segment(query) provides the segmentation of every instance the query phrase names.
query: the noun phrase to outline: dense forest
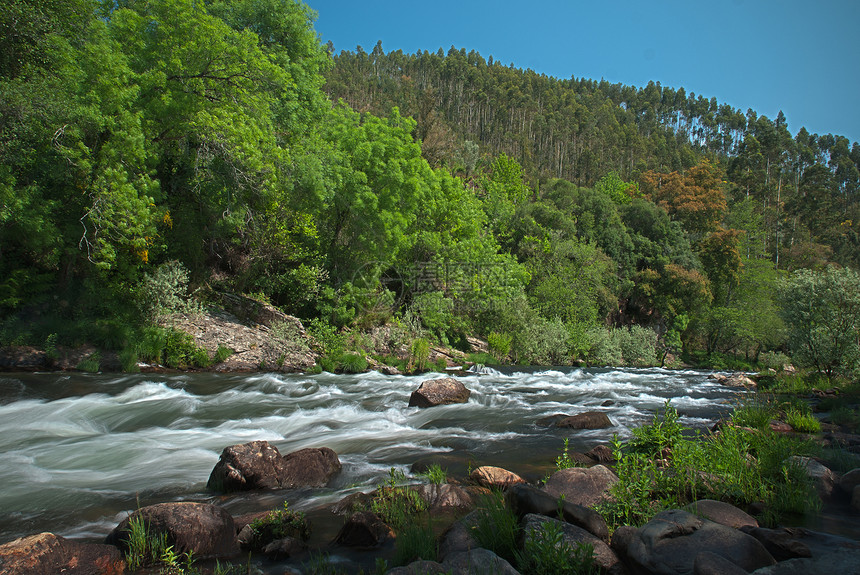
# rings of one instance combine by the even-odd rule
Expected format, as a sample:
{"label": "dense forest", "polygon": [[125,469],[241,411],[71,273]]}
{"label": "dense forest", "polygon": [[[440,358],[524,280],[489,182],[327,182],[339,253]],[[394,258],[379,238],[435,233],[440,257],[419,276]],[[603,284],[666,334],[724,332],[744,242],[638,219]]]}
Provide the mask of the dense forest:
{"label": "dense forest", "polygon": [[187,285],[201,303],[218,291],[246,294],[304,319],[331,356],[348,348],[357,354],[373,353],[360,337],[341,337],[387,325],[399,328],[407,345],[429,341],[465,349],[467,335],[483,336],[497,361],[650,365],[683,358],[719,366],[736,361],[783,363],[791,358],[829,375],[852,372],[860,363],[860,144],[840,136],[790,132],[782,113],[774,120],[658,83],[638,88],[584,79],[558,80],[455,49],[410,55],[382,50],[333,53],[319,42],[309,8],[292,0],[7,0],[0,23],[0,244],[0,345],[97,345],[120,352],[132,370],[161,314],[188,305]]}

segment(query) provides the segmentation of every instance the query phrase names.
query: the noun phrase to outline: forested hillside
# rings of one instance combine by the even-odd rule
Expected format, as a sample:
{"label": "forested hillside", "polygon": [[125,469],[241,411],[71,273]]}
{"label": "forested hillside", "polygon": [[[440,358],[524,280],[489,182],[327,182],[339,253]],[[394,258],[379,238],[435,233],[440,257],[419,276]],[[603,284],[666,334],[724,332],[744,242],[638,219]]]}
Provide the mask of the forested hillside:
{"label": "forested hillside", "polygon": [[310,9],[292,0],[38,0],[11,0],[0,16],[0,110],[0,345],[56,346],[91,343],[120,352],[125,368],[134,369],[138,359],[161,360],[179,342],[163,319],[175,311],[196,309],[222,291],[245,294],[303,318],[325,348],[327,369],[344,369],[378,350],[366,333],[386,325],[397,345],[411,349],[410,367],[424,366],[428,341],[465,348],[467,335],[484,336],[497,361],[650,365],[680,357],[717,364],[742,358],[782,364],[785,352],[826,373],[851,371],[860,359],[860,238],[860,146],[835,135],[790,134],[784,117],[773,120],[653,83],[642,89],[585,80],[559,80],[495,63],[461,50],[432,54],[344,52],[334,57],[318,42]]}

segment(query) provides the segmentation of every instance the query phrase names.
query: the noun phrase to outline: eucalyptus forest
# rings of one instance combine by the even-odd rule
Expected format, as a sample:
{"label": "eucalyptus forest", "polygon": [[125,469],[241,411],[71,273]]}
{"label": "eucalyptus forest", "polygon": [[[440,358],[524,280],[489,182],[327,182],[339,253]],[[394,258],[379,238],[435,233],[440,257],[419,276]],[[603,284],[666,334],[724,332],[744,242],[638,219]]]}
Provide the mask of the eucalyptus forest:
{"label": "eucalyptus forest", "polygon": [[719,103],[717,99],[656,83],[635,87],[582,78],[556,79],[456,48],[412,54],[382,49],[341,51],[320,43],[311,9],[292,0],[5,0],[0,16],[0,255],[0,346],[97,345],[137,364],[153,321],[152,304],[187,286],[203,304],[214,291],[245,294],[300,318],[332,353],[371,353],[355,335],[386,325],[403,326],[407,346],[419,341],[468,350],[467,337],[484,338],[495,360],[537,365],[679,365],[681,361],[714,367],[802,365],[830,377],[858,373],[860,357],[860,144],[838,135],[791,131],[782,112],[775,119]]}

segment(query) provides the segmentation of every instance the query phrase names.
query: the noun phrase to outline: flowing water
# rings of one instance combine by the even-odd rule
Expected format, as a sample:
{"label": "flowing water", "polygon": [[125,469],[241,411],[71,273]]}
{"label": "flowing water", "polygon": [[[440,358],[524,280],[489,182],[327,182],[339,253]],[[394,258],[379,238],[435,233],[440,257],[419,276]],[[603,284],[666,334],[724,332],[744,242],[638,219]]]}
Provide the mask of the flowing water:
{"label": "flowing water", "polygon": [[[460,378],[473,393],[468,403],[425,409],[407,407],[409,395],[421,382],[439,374],[410,377],[370,373],[358,375],[208,374],[0,374],[0,543],[41,531],[98,542],[132,509],[155,502],[187,500],[217,502],[235,514],[278,506],[286,498],[292,508],[314,514],[351,492],[372,490],[394,467],[408,473],[415,461],[440,461],[450,471],[464,473],[468,466],[499,465],[535,481],[550,471],[566,437],[573,451],[585,451],[613,435],[628,436],[632,427],[648,422],[669,398],[687,426],[704,427],[729,409],[739,393],[709,380],[706,372],[653,369],[604,370],[564,368],[556,370],[485,371]],[[327,489],[219,496],[206,491],[206,481],[224,446],[266,439],[284,454],[301,448],[327,446],[339,454],[344,470]],[[616,427],[602,430],[573,431],[537,426],[537,419],[559,413],[573,414],[593,410],[606,412]]]}

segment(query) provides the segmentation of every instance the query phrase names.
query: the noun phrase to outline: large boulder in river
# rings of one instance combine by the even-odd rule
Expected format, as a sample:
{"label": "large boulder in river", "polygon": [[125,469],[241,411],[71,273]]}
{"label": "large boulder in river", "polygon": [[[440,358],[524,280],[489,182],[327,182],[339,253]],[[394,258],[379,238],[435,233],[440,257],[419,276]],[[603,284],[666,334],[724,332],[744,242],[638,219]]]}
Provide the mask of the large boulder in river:
{"label": "large boulder in river", "polygon": [[335,452],[328,448],[307,448],[282,456],[277,448],[264,441],[255,441],[249,443],[230,446],[224,449],[208,480],[207,487],[216,491],[224,492],[263,489],[281,489],[303,487],[324,487],[341,469],[341,464]]}
{"label": "large boulder in river", "polygon": [[545,484],[544,490],[554,498],[564,497],[565,501],[586,507],[592,507],[610,499],[609,491],[613,484],[618,483],[618,478],[613,472],[603,465],[596,465],[589,468],[574,467],[560,470],[554,473]]}
{"label": "large boulder in river", "polygon": [[410,397],[409,406],[423,408],[456,403],[466,403],[471,393],[462,383],[452,378],[442,378],[424,381],[417,390],[412,393]]}
{"label": "large boulder in river", "polygon": [[614,426],[608,416],[604,412],[589,411],[560,419],[555,423],[556,427],[575,429],[602,429]]}
{"label": "large boulder in river", "polygon": [[26,537],[20,538],[0,546],[0,572],[4,575],[53,575],[59,573],[71,575],[111,575],[124,573],[126,563],[120,552],[116,547],[108,545],[82,543],[46,532]]}
{"label": "large boulder in river", "polygon": [[758,540],[740,531],[705,519],[701,519],[686,511],[677,509],[660,512],[642,528],[620,527],[613,536],[612,547],[635,573],[647,573],[657,575],[689,575],[693,573],[697,557],[700,553],[712,553],[728,560],[748,572],[775,564],[775,560]]}
{"label": "large boulder in river", "polygon": [[535,487],[525,484],[518,484],[509,488],[505,495],[506,502],[516,515],[521,518],[529,514],[538,514],[557,518],[560,510],[564,521],[585,529],[593,535],[603,540],[609,540],[609,533],[607,523],[598,512],[592,509],[566,501],[562,501]]}
{"label": "large boulder in river", "polygon": [[141,508],[122,521],[106,538],[105,543],[116,546],[125,551],[128,547],[131,521],[141,518],[148,534],[166,534],[167,543],[178,554],[191,551],[197,557],[221,557],[233,555],[239,551],[235,525],[232,515],[222,508],[215,505],[191,502],[168,502]]}

